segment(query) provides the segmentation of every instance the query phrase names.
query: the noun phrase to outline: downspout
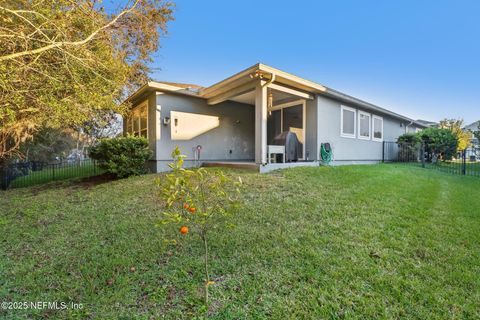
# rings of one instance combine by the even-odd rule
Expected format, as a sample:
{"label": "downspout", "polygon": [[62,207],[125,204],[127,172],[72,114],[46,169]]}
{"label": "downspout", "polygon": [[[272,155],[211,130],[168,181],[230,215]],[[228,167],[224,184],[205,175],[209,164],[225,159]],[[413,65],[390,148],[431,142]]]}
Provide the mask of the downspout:
{"label": "downspout", "polygon": [[[271,84],[275,81],[276,77],[275,73],[271,72],[273,73],[270,73],[270,79],[263,84],[261,84],[262,89],[263,88],[266,87]],[[271,107],[272,109],[273,103],[273,95],[270,93],[267,98],[267,109],[270,109],[268,112],[269,112],[269,115],[271,115]],[[249,76],[253,79],[254,78],[259,78],[261,81],[264,76],[264,74],[258,70],[254,73]]]}
{"label": "downspout", "polygon": [[[273,106],[273,94],[270,92],[267,96],[267,107],[268,113],[270,116],[272,112],[271,110]],[[271,77],[269,81],[262,85],[262,87],[266,87],[270,84],[274,82],[275,78],[275,74],[273,73],[271,73]]]}
{"label": "downspout", "polygon": [[[250,78],[259,78],[261,81],[264,75],[260,70],[256,70],[254,73],[250,74]],[[271,72],[273,73],[270,73],[271,77],[267,82],[262,85],[262,87],[263,87],[267,86],[275,81],[275,77],[276,77],[275,73]]]}
{"label": "downspout", "polygon": [[415,121],[411,121],[410,123],[406,125],[405,129],[405,133],[408,133],[408,127],[412,125],[414,122]]}
{"label": "downspout", "polygon": [[275,81],[276,76],[275,73],[271,73],[271,77],[270,80],[269,80],[264,84],[261,86],[263,87],[267,86]]}

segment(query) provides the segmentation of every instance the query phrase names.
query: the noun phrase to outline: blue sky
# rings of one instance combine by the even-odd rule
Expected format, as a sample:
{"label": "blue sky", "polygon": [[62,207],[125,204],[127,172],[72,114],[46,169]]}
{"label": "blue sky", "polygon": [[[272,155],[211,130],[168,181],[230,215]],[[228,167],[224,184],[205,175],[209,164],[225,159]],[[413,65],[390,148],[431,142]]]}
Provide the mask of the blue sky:
{"label": "blue sky", "polygon": [[153,78],[159,80],[195,83],[202,85],[210,85],[256,63],[261,62],[341,91],[417,119],[438,120],[445,118],[463,118],[467,124],[480,118],[480,1],[300,1],[215,1],[177,0],[176,4],[175,21],[169,25],[169,34],[161,40],[162,47],[155,57]]}

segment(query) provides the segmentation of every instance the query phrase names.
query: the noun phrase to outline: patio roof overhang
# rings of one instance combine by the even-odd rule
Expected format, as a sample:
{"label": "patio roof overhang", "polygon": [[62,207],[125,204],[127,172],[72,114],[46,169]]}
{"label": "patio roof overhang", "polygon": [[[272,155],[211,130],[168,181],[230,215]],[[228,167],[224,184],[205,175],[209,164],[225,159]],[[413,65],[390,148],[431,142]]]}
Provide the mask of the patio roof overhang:
{"label": "patio roof overhang", "polygon": [[326,87],[282,71],[259,63],[244,70],[209,87],[201,89],[199,93],[202,97],[207,99],[209,104],[216,104],[254,90],[258,83],[262,82],[270,88],[277,91],[286,93],[304,99],[313,99],[315,93],[326,92]]}
{"label": "patio roof overhang", "polygon": [[260,83],[266,84],[270,89],[303,99],[313,99],[315,93],[326,92],[326,87],[271,67],[258,63],[236,74],[208,87],[198,87],[193,89],[181,85],[150,81],[140,88],[125,100],[126,102],[138,99],[148,93],[154,91],[164,91],[207,99],[207,104],[214,105],[229,100],[246,93],[254,91],[256,86]]}

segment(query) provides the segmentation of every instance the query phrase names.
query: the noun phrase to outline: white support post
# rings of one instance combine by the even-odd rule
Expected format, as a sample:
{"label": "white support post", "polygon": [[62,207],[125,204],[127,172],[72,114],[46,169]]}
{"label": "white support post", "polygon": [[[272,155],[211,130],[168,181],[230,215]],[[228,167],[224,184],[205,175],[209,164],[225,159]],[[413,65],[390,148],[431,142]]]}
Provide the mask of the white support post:
{"label": "white support post", "polygon": [[255,88],[255,162],[258,164],[266,164],[267,150],[267,88],[265,85],[265,81],[259,81]]}

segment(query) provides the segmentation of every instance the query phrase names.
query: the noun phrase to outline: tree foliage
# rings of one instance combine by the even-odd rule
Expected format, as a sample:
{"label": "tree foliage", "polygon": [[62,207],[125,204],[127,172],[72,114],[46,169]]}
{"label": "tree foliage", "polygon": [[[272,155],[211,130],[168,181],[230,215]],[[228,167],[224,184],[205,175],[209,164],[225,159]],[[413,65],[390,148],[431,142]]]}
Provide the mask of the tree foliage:
{"label": "tree foliage", "polygon": [[398,153],[398,157],[399,161],[405,161],[407,162],[412,160],[418,158],[419,154],[421,139],[419,135],[415,133],[407,133],[397,138],[397,143],[399,147]]}
{"label": "tree foliage", "polygon": [[405,134],[399,137],[398,136],[397,143],[399,143],[416,144],[421,142],[421,140],[420,136],[416,133],[405,133]]}
{"label": "tree foliage", "polygon": [[458,140],[456,135],[451,130],[443,128],[432,128],[423,129],[422,131],[415,133],[407,133],[401,136],[397,139],[397,143],[402,144],[407,147],[411,147],[413,151],[418,149],[418,144],[422,143],[428,156],[428,160],[432,160],[434,158],[446,160],[450,160],[454,156],[457,151],[458,145]]}
{"label": "tree foliage", "polygon": [[112,138],[118,136],[122,131],[121,122],[119,122],[119,116],[114,112],[110,110],[106,110],[103,112],[99,112],[96,117],[92,118],[85,122],[81,128],[77,128],[87,137],[87,143],[90,147],[96,144],[99,139],[106,138]]}
{"label": "tree foliage", "polygon": [[450,130],[456,137],[458,142],[457,149],[457,151],[462,151],[469,147],[471,138],[471,134],[463,129],[463,120],[451,119],[445,119],[439,122],[439,128],[446,129]]}
{"label": "tree foliage", "polygon": [[445,160],[450,160],[454,156],[457,151],[458,147],[458,140],[452,131],[448,129],[436,128],[427,128],[418,133],[418,134],[425,146],[425,151],[431,156],[435,156],[438,158]]}
{"label": "tree foliage", "polygon": [[168,21],[172,19],[172,3],[159,0],[142,0],[130,1],[122,8],[112,14],[107,14],[100,1],[90,0],[73,1],[69,0],[3,0],[0,5],[0,160],[18,153],[20,144],[30,138],[39,127],[78,127],[105,111],[124,112],[127,107],[118,103],[134,88],[146,79],[151,55],[159,48],[159,36],[166,31]]}
{"label": "tree foliage", "polygon": [[53,128],[40,128],[32,139],[22,145],[20,150],[24,155],[26,160],[31,161],[52,162],[57,158],[55,157],[63,158],[67,157],[69,152],[74,148],[77,142],[77,135],[74,130]]}

